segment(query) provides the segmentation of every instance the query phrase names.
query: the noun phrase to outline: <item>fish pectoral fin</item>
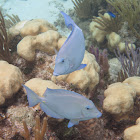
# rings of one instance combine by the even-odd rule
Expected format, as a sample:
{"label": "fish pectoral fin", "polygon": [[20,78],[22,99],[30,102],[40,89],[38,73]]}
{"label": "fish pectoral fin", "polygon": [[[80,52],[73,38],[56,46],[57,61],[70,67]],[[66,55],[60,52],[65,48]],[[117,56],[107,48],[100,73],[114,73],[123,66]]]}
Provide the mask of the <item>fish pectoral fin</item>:
{"label": "fish pectoral fin", "polygon": [[79,70],[84,68],[88,65],[86,64],[81,64],[78,68],[77,70]]}
{"label": "fish pectoral fin", "polygon": [[72,119],[74,120],[70,120],[68,124],[68,128],[72,127],[74,125],[78,125],[79,124],[79,120],[75,119],[76,120]]}

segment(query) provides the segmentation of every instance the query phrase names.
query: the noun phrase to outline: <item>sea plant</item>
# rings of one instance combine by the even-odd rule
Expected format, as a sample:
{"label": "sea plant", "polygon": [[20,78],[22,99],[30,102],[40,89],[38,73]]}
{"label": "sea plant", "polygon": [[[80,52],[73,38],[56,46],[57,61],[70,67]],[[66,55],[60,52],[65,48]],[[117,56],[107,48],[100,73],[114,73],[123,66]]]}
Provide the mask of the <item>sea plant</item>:
{"label": "sea plant", "polygon": [[97,15],[98,14],[99,6],[100,6],[102,2],[105,2],[102,0],[72,0],[73,4],[74,4],[74,8],[76,12],[76,14],[77,14],[79,18],[83,19],[92,18],[93,15]]}
{"label": "sea plant", "polygon": [[117,14],[115,18],[114,18],[110,16],[110,18],[107,18],[103,16],[103,15],[99,13],[99,17],[93,16],[94,20],[93,18],[93,21],[98,23],[99,25],[100,26],[96,25],[95,26],[95,27],[108,33],[115,32],[117,33],[121,28],[122,22],[121,17],[118,15]]}
{"label": "sea plant", "polygon": [[73,3],[75,7],[74,8],[76,12],[76,13],[79,17],[80,18],[87,18],[92,17],[92,1],[90,0],[74,0],[76,1],[72,0]]}
{"label": "sea plant", "polygon": [[136,48],[136,51],[132,46],[130,47],[129,48],[128,43],[126,43],[125,48],[125,54],[123,53],[122,55],[119,49],[118,47],[117,50],[115,52],[116,57],[117,57],[120,62],[122,66],[122,68],[118,75],[118,81],[122,81],[129,77],[136,76],[140,76],[140,47]]}
{"label": "sea plant", "polygon": [[124,21],[128,22],[128,25],[130,29],[135,35],[139,40],[140,38],[140,33],[138,31],[139,26],[140,22],[139,23],[140,17],[140,1],[138,0],[105,0],[110,4],[111,4],[120,15]]}
{"label": "sea plant", "polygon": [[6,29],[4,18],[0,10],[0,59],[4,60],[10,63],[11,63],[11,55],[9,47],[9,43],[8,36]]}
{"label": "sea plant", "polygon": [[91,46],[89,50],[89,52],[93,54],[95,56],[96,60],[100,67],[99,78],[99,83],[96,88],[93,95],[90,97],[95,96],[93,97],[98,96],[96,95],[98,94],[97,89],[101,88],[99,89],[105,89],[106,87],[106,82],[105,82],[107,78],[109,75],[109,68],[108,57],[107,50],[105,49],[102,51],[99,50],[99,48],[95,48],[94,46]]}

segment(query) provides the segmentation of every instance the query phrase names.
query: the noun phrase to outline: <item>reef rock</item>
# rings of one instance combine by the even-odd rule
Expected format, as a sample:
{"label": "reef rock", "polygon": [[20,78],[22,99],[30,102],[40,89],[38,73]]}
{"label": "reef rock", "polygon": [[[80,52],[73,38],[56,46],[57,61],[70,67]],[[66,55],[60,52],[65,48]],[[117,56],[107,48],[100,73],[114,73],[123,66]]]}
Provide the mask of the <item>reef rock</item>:
{"label": "reef rock", "polygon": [[3,61],[1,59],[0,64],[0,105],[4,104],[5,100],[5,99],[9,98],[14,94],[20,89],[21,85],[23,82],[22,74],[19,68],[15,66],[8,63],[9,62]]}
{"label": "reef rock", "polygon": [[76,87],[77,87],[82,90],[86,90],[88,88],[90,91],[93,90],[94,87],[98,84],[99,80],[99,73],[98,75],[100,68],[97,62],[96,61],[95,56],[86,51],[85,52],[84,58],[82,62],[83,64],[87,64],[87,65],[84,69],[78,70],[66,75],[62,75],[55,77],[57,76],[52,76],[51,80],[56,83],[58,81],[64,81],[75,86]]}
{"label": "reef rock", "polygon": [[122,119],[126,118],[129,113],[133,110],[134,103],[134,99],[136,96],[136,92],[134,88],[128,84],[126,83],[116,82],[118,83],[116,83],[109,85],[109,87],[105,90],[104,94],[105,98],[103,102],[103,109],[107,112],[108,112],[113,115],[116,120],[118,119]]}

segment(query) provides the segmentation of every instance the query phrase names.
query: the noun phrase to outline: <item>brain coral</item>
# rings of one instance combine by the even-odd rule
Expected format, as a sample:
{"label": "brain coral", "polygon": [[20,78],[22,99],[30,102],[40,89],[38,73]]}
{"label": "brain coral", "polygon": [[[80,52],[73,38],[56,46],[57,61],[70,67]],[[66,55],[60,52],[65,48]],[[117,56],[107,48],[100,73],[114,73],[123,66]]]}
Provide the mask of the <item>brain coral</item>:
{"label": "brain coral", "polygon": [[5,101],[6,98],[9,98],[20,89],[22,82],[23,84],[22,74],[19,68],[13,65],[12,65],[5,61],[0,61],[0,105],[2,105]]}
{"label": "brain coral", "polygon": [[100,68],[96,61],[95,56],[86,51],[85,52],[84,58],[82,62],[83,64],[87,64],[87,66],[83,69],[75,71],[69,74],[55,77],[56,76],[52,76],[52,81],[56,82],[59,81],[65,81],[70,84],[72,84],[82,90],[84,90],[88,88],[90,91],[93,90],[94,87],[98,84],[99,80],[99,75],[98,75]]}

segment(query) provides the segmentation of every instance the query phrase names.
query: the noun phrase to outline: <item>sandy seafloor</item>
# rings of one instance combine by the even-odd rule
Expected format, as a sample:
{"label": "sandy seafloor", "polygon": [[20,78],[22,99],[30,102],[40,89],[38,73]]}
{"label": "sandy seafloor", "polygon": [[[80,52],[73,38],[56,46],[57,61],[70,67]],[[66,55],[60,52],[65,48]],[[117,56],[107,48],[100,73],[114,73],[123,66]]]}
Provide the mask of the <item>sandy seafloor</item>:
{"label": "sandy seafloor", "polygon": [[[12,15],[13,14],[18,15],[21,21],[23,20],[40,19],[44,19],[53,24],[59,18],[58,16],[60,13],[60,11],[68,12],[68,10],[72,9],[74,5],[73,4],[71,0],[0,0],[0,7],[4,10],[6,14]],[[68,32],[63,32],[58,26],[58,30],[60,33],[62,32],[62,34],[67,36],[68,34]]]}

